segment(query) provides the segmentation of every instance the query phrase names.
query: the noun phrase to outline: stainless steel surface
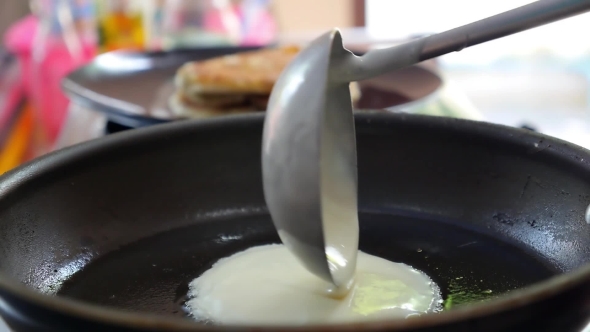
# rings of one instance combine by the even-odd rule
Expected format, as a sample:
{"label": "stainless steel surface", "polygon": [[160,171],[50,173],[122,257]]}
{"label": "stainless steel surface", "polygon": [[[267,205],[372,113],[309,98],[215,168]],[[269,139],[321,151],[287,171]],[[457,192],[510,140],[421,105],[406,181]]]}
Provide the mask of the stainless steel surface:
{"label": "stainless steel surface", "polygon": [[[262,162],[265,198],[271,215],[283,243],[298,257],[308,270],[323,279],[338,286],[343,286],[350,281],[355,270],[358,239],[356,151],[355,133],[351,99],[348,83],[331,84],[328,70],[331,58],[337,54],[344,55],[347,51],[342,47],[338,32],[330,32],[315,40],[290,63],[274,86],[269,102],[263,135]],[[328,255],[341,257],[330,264],[327,259]],[[336,252],[327,252],[329,248]]]}
{"label": "stainless steel surface", "polygon": [[319,277],[340,287],[351,281],[355,268],[358,243],[356,152],[355,133],[348,84],[412,65],[418,62],[545,24],[590,10],[590,0],[547,0],[536,2],[454,29],[389,48],[372,50],[359,57],[344,48],[340,32],[336,29],[319,37],[297,56],[284,71],[274,87],[270,98],[264,130],[262,153],[263,176],[265,197],[274,223],[283,242],[300,260],[307,269]]}

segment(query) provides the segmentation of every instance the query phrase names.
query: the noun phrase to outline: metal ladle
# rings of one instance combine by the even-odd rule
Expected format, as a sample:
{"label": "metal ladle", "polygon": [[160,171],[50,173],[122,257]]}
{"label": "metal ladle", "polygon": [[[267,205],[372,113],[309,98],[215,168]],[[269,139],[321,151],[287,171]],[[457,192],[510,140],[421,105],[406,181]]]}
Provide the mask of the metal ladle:
{"label": "metal ladle", "polygon": [[355,130],[349,83],[373,77],[435,57],[582,13],[590,10],[590,0],[546,0],[533,3],[448,31],[415,40],[390,48],[373,50],[359,57],[344,48],[340,32],[335,29],[317,38],[292,61],[280,76],[271,93],[264,125],[262,154],[263,185],[265,197],[272,219],[282,241],[310,272],[339,288],[350,286],[355,272],[359,233],[357,210],[357,176]]}

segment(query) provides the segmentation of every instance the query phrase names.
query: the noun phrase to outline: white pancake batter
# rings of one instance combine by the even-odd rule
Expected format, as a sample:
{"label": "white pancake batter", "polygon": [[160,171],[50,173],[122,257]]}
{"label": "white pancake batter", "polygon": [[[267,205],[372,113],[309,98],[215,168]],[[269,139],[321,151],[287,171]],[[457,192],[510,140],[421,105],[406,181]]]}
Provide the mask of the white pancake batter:
{"label": "white pancake batter", "polygon": [[358,253],[357,268],[354,285],[346,297],[339,299],[331,298],[328,293],[329,285],[306,270],[284,245],[267,245],[251,248],[220,260],[209,270],[191,282],[187,306],[195,319],[220,324],[265,325],[294,325],[356,322],[397,318],[405,318],[409,316],[440,311],[442,300],[438,287],[424,274],[404,264],[391,262],[362,252]]}

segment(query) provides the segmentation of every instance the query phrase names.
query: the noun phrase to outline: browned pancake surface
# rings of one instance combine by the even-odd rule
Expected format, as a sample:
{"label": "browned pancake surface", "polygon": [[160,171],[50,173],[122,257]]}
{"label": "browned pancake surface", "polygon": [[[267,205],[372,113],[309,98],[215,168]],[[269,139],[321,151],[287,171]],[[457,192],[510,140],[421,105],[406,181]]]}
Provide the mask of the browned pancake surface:
{"label": "browned pancake surface", "polygon": [[210,59],[202,61],[190,62],[182,66],[177,73],[177,83],[180,90],[187,96],[198,94],[226,94],[230,93],[263,94],[270,94],[273,86],[286,65],[296,56],[300,49],[295,46],[285,47],[244,52]]}

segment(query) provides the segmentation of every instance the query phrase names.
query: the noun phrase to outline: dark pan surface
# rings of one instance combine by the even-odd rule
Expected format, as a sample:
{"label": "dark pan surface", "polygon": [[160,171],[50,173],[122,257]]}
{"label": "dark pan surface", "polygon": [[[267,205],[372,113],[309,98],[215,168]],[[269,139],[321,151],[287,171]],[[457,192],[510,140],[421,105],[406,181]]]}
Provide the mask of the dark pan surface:
{"label": "dark pan surface", "polygon": [[[168,232],[136,242],[96,260],[65,282],[58,294],[97,304],[129,310],[186,316],[183,306],[188,289],[188,283],[207,269],[218,259],[253,246],[271,243],[281,243],[267,215],[253,215],[245,217],[217,220]],[[395,215],[395,211],[383,211],[383,213],[361,213],[361,250],[392,260],[407,263],[425,272],[435,280],[440,287],[448,304],[469,303],[493,296],[543,280],[557,272],[539,259],[538,255],[501,241],[490,235],[467,229],[455,224],[413,217]]]}
{"label": "dark pan surface", "polygon": [[[261,187],[260,160],[262,116],[254,115],[198,122],[184,121],[116,134],[55,153],[2,176],[0,182],[0,312],[17,331],[28,331],[35,324],[45,326],[47,331],[98,331],[107,328],[114,331],[191,330],[195,327],[188,321],[169,316],[178,310],[188,282],[221,257],[250,246],[278,240],[267,216]],[[390,259],[409,263],[429,273],[458,304],[462,300],[458,293],[494,295],[547,278],[558,272],[574,273],[482,306],[469,306],[419,319],[370,326],[409,331],[576,331],[590,316],[590,268],[580,268],[590,262],[590,230],[583,217],[590,200],[590,153],[582,148],[529,131],[481,123],[442,118],[396,114],[359,114],[357,118],[361,249]],[[23,284],[42,293],[65,295],[52,298],[22,289]],[[103,307],[87,306],[88,302],[126,309],[105,311]],[[128,310],[162,314],[133,315]],[[77,298],[85,301],[68,301],[64,298]]]}

